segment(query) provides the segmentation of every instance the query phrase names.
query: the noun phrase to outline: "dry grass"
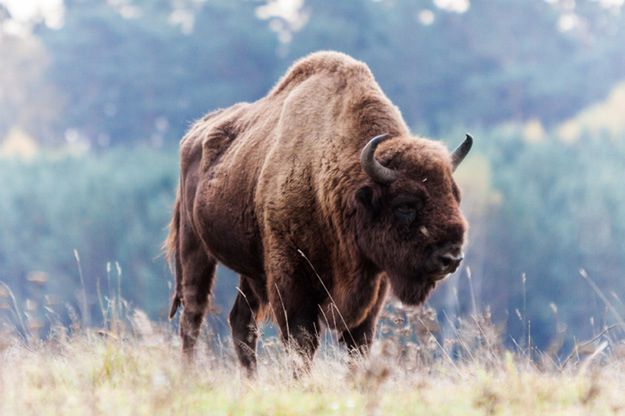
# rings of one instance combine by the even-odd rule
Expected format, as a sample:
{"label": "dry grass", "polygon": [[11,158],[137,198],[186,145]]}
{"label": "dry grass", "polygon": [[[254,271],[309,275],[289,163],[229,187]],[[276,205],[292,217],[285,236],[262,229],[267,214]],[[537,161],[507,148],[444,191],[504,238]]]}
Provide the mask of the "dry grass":
{"label": "dry grass", "polygon": [[[441,340],[433,313],[427,309],[406,312],[394,309],[388,312],[380,326],[384,337],[376,342],[370,358],[350,369],[345,353],[327,333],[324,345],[316,357],[311,374],[298,380],[292,379],[287,358],[279,342],[270,338],[262,341],[258,377],[249,381],[239,369],[228,341],[203,344],[196,363],[188,366],[181,359],[178,339],[171,327],[153,323],[140,311],[134,311],[126,321],[110,322],[104,331],[74,329],[75,334],[57,325],[46,341],[22,341],[15,333],[2,335],[0,343],[0,415],[83,415],[96,414],[119,415],[199,414],[218,415],[397,415],[408,414],[449,415],[496,414],[553,415],[622,414],[625,410],[625,359],[619,352],[621,345],[607,338],[608,332],[582,347],[565,362],[540,353],[531,361],[523,350],[512,353],[503,347],[496,327],[489,323],[488,315],[457,320],[453,338]],[[205,340],[216,338],[205,334]]]}

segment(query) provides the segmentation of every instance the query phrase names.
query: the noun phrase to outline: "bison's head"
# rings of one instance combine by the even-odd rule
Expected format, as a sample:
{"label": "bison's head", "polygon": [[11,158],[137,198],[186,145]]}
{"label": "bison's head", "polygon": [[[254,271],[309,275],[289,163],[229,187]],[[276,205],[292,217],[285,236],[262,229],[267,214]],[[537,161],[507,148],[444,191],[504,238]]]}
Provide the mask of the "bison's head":
{"label": "bison's head", "polygon": [[[468,135],[462,144],[450,154],[444,146],[431,140],[408,137],[392,137],[381,135],[370,140],[361,152],[361,165],[368,178],[356,192],[359,222],[357,234],[359,246],[369,260],[388,275],[394,292],[402,302],[409,304],[420,304],[437,282],[457,269],[463,258],[463,247],[467,224],[460,210],[460,192],[452,176],[454,171],[470,150],[473,139]],[[380,146],[376,157],[376,147]]]}

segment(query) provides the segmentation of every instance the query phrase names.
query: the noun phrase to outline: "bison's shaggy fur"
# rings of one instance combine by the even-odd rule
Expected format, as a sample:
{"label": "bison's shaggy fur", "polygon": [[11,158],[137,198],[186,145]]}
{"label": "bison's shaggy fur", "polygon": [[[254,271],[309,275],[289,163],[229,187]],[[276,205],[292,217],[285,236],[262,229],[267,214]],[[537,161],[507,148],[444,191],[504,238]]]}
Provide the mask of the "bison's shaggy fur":
{"label": "bison's shaggy fur", "polygon": [[[455,268],[467,225],[459,209],[459,192],[451,175],[456,164],[445,147],[437,142],[411,136],[397,108],[384,95],[366,65],[338,52],[319,52],[296,62],[267,96],[253,103],[242,103],[210,113],[194,124],[181,143],[181,178],[166,249],[177,276],[171,311],[172,317],[182,302],[181,332],[184,351],[192,351],[206,309],[217,261],[240,273],[239,292],[229,318],[240,362],[251,372],[255,367],[256,325],[264,315],[273,318],[279,326],[284,340],[310,359],[318,346],[318,335],[322,324],[340,332],[349,350],[366,351],[373,338],[376,321],[389,287],[404,302],[415,305],[423,301],[439,279],[453,270],[431,260],[444,247],[453,247]],[[373,136],[388,133],[375,154],[376,161],[398,173],[397,179],[385,184],[364,173],[359,154]]]}

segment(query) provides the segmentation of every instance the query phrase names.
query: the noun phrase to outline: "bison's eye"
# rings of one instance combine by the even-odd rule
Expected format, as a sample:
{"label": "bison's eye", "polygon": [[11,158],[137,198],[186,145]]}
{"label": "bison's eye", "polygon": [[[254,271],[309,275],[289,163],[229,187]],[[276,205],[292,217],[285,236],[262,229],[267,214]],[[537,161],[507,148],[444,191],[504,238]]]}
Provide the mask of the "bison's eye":
{"label": "bison's eye", "polygon": [[416,219],[417,211],[418,207],[416,205],[407,203],[403,203],[394,207],[394,215],[397,220],[402,223],[407,225],[412,223]]}

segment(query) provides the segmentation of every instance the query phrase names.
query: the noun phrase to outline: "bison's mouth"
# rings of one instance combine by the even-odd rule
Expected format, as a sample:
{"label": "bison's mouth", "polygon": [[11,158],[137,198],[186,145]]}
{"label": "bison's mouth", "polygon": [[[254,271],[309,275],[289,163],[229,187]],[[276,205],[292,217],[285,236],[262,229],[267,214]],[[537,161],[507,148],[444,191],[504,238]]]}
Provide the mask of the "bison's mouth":
{"label": "bison's mouth", "polygon": [[439,281],[445,278],[449,274],[437,275],[419,275],[416,277],[405,277],[388,273],[392,291],[403,304],[415,306],[423,303]]}
{"label": "bison's mouth", "polygon": [[436,274],[429,277],[429,280],[436,282],[443,280],[449,276],[451,275],[448,273],[444,273],[442,274]]}

